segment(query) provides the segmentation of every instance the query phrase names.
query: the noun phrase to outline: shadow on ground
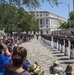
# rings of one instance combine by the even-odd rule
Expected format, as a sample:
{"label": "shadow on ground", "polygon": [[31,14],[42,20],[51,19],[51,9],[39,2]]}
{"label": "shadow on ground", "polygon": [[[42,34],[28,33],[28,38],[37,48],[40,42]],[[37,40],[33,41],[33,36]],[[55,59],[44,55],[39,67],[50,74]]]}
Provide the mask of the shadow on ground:
{"label": "shadow on ground", "polygon": [[70,61],[66,62],[62,62],[59,64],[74,64],[74,62],[68,62]]}
{"label": "shadow on ground", "polygon": [[59,51],[56,49],[52,49],[52,51]]}
{"label": "shadow on ground", "polygon": [[51,54],[59,54],[61,52],[54,52]]}
{"label": "shadow on ground", "polygon": [[60,58],[57,60],[70,60],[70,58]]}
{"label": "shadow on ground", "polygon": [[64,55],[62,54],[58,54],[60,55],[53,55],[56,57],[64,57]]}

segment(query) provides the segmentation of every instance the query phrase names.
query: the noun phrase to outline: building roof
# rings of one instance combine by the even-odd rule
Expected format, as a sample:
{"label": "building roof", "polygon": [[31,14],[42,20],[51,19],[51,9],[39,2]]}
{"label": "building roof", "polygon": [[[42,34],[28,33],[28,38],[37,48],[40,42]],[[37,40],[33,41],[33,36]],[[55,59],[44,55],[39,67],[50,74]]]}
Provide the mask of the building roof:
{"label": "building roof", "polygon": [[63,17],[52,13],[47,11],[30,11],[29,13],[33,14],[34,13],[44,13],[51,14],[62,18],[66,20],[67,20],[67,19]]}
{"label": "building roof", "polygon": [[31,11],[28,13],[50,13],[47,11]]}

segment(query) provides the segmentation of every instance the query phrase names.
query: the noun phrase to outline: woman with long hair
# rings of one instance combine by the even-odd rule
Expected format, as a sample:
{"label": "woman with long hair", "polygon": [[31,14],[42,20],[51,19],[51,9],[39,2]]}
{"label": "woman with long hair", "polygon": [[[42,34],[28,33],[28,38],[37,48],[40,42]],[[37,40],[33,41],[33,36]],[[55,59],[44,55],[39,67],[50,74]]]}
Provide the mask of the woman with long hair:
{"label": "woman with long hair", "polygon": [[66,75],[74,75],[73,70],[71,65],[67,65],[65,72],[66,72]]}

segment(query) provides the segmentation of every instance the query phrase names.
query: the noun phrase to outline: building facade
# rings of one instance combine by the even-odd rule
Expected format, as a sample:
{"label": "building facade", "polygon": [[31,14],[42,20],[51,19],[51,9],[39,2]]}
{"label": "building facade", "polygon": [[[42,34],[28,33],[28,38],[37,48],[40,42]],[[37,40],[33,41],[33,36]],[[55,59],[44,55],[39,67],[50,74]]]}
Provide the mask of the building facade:
{"label": "building facade", "polygon": [[43,33],[44,34],[49,33],[49,34],[53,31],[59,30],[58,29],[60,25],[60,23],[67,22],[67,19],[64,18],[57,15],[51,13],[47,11],[34,11],[36,12],[32,11],[28,13],[32,13],[35,17],[35,19],[39,26],[39,28]]}

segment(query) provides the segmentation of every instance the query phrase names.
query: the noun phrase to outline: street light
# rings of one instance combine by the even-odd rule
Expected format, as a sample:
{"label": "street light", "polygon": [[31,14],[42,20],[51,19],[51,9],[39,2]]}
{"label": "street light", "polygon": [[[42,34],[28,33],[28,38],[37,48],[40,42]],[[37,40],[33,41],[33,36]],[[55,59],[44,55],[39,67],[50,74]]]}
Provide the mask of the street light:
{"label": "street light", "polygon": [[74,0],[73,1],[73,11],[74,9]]}
{"label": "street light", "polygon": [[67,5],[68,7],[68,19],[69,17],[68,21],[70,32],[71,30],[70,19],[70,14],[69,16],[70,12],[70,5],[66,3],[58,2],[60,3],[56,3],[56,5],[63,4]]}

